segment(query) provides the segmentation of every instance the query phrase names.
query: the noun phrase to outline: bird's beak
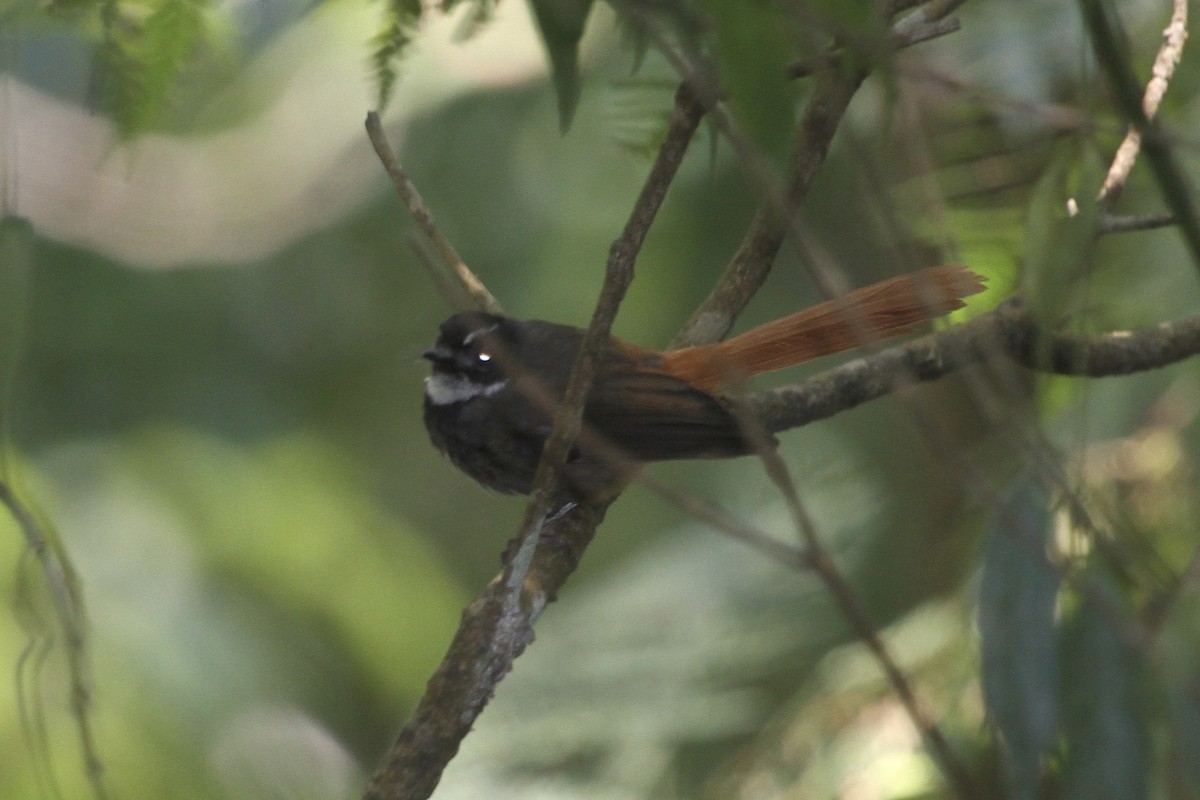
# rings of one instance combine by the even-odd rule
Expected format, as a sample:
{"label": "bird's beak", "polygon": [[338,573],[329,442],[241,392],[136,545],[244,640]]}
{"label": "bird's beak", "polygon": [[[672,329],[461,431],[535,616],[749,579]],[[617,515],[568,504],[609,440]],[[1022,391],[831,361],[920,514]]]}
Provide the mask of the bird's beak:
{"label": "bird's beak", "polygon": [[453,355],[448,349],[441,346],[435,346],[426,350],[422,353],[422,357],[436,364],[445,365],[453,363],[454,359]]}

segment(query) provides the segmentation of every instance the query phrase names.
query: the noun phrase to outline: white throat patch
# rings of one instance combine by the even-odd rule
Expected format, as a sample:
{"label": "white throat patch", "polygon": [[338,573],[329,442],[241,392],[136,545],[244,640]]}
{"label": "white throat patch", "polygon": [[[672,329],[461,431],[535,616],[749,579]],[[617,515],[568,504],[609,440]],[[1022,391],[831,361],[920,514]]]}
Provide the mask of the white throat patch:
{"label": "white throat patch", "polygon": [[441,406],[468,401],[476,397],[494,395],[505,387],[507,381],[501,380],[488,384],[481,384],[464,377],[445,374],[435,374],[425,378],[426,396],[433,405]]}

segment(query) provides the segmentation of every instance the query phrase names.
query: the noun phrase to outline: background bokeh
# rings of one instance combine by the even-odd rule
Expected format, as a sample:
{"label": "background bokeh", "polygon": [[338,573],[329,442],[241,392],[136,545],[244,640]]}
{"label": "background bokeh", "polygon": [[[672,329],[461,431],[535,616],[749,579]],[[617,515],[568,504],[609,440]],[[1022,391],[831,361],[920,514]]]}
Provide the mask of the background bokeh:
{"label": "background bokeh", "polygon": [[[155,130],[122,142],[89,97],[90,44],[71,23],[9,17],[0,34],[5,212],[28,218],[29,293],[0,299],[0,313],[26,313],[22,355],[7,413],[9,463],[25,498],[60,535],[86,605],[95,734],[114,798],[350,798],[416,701],[469,600],[495,572],[524,504],[478,488],[429,447],[421,422],[422,352],[449,311],[409,244],[413,227],[370,151],[360,124],[374,97],[366,57],[372,5],[267,3],[230,6],[227,49],[203,53]],[[936,794],[940,778],[884,681],[818,584],[728,540],[637,486],[614,505],[591,550],[448,774],[438,797],[922,797]],[[1039,180],[1056,160],[1089,146],[1108,153],[1122,131],[1097,108],[1098,82],[1073,5],[1031,1],[966,4],[962,32],[915,49],[861,91],[807,203],[803,223],[813,251],[859,284],[938,261],[962,261],[989,277],[992,290],[959,318],[991,307],[1017,284]],[[453,23],[437,22],[417,40],[385,118],[403,162],[451,240],[513,315],[584,324],[593,306],[608,251],[642,182],[676,86],[668,67],[651,53],[636,72],[606,8],[588,30],[583,97],[570,132],[563,136],[540,45],[523,5],[509,2],[478,38],[456,43]],[[944,454],[952,447],[1001,486],[1020,483],[1021,466],[971,402],[971,384],[949,379],[782,436],[782,450],[819,529],[957,747],[989,773],[974,617],[981,540],[996,514]],[[1195,548],[1197,364],[1187,363],[1141,376],[1101,381],[1041,380],[1030,395],[1074,485],[1175,566]],[[14,610],[0,617],[0,660],[12,678],[0,695],[0,797],[87,796],[68,684],[70,647],[52,621],[52,596],[11,520],[0,517],[0,583]],[[702,129],[647,243],[615,333],[643,345],[664,345],[710,288],[756,209],[756,189],[712,129]],[[1089,289],[1062,304],[1097,331],[1150,325],[1196,308],[1196,272],[1171,231],[1106,237],[1092,255]],[[794,536],[784,504],[751,458],[736,462],[655,466],[655,476],[719,503],[785,539]],[[741,325],[773,318],[821,297],[795,256],[787,253]],[[1195,130],[1195,60],[1181,67],[1164,113],[1176,130]],[[1140,63],[1149,63],[1163,22],[1148,2],[1123,7]],[[1190,593],[1171,622],[1180,632],[1171,662],[1191,681]],[[1154,205],[1155,185],[1136,174],[1125,202]],[[1180,160],[1195,167],[1194,141],[1183,141]],[[931,418],[945,438],[935,447],[926,436]]]}

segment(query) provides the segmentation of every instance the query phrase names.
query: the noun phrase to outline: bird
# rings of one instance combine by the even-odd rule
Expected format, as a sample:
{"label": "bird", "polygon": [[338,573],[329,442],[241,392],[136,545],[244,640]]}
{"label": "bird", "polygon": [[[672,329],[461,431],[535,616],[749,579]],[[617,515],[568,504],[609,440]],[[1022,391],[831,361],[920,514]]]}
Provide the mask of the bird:
{"label": "bird", "polygon": [[[583,408],[582,434],[572,446],[562,473],[564,487],[579,500],[596,499],[622,488],[634,466],[654,461],[732,457],[753,453],[774,437],[748,435],[726,391],[742,380],[912,331],[914,326],[965,306],[964,298],[985,290],[984,278],[962,265],[942,265],[895,277],[803,309],[718,343],[661,351],[611,337],[605,345]],[[435,344],[422,354],[432,365],[425,382],[424,421],[432,443],[461,470],[487,488],[503,493],[528,494],[532,489],[535,471],[585,333],[581,328],[539,320],[521,320],[477,310],[457,312],[441,324]]]}

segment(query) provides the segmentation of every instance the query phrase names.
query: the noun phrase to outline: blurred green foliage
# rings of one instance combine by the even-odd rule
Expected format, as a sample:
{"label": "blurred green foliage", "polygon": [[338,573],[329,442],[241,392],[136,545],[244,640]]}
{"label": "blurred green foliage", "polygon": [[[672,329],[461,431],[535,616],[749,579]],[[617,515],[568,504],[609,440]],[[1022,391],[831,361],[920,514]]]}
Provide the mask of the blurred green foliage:
{"label": "blurred green foliage", "polygon": [[[22,353],[5,416],[27,494],[61,532],[64,551],[82,579],[96,736],[113,797],[350,797],[420,693],[468,600],[493,574],[522,502],[482,491],[431,450],[421,423],[421,352],[447,312],[404,239],[411,226],[380,175],[337,220],[304,219],[306,235],[251,263],[200,260],[178,268],[132,267],[74,239],[28,230],[29,300],[2,295],[5,364]],[[1198,365],[1188,362],[1141,376],[1095,382],[968,373],[782,436],[782,448],[819,529],[923,700],[990,797],[1194,792],[1200,777],[1195,550]],[[944,797],[944,782],[881,674],[820,585],[723,539],[636,486],[611,511],[593,548],[448,774],[439,797],[731,797],[754,791],[781,796]],[[796,19],[776,6],[707,2],[665,18],[719,20],[716,31],[675,31],[677,43],[710,55],[753,142],[777,157],[810,84],[770,79],[835,36],[874,66],[801,215],[810,251],[860,284],[940,260],[962,261],[987,276],[997,298],[1032,279],[1045,315],[1085,332],[1154,324],[1194,310],[1197,292],[1184,249],[1170,231],[1088,239],[1099,209],[1073,222],[1060,211],[1067,190],[1088,192],[1122,128],[1072,41],[1084,42],[1075,8],[1032,0],[1020,7],[985,1],[963,7],[963,32],[913,50],[903,70],[876,56],[881,26],[863,4],[816,3]],[[675,82],[665,62],[650,52],[634,79],[602,6],[565,26],[555,78],[494,78],[404,109],[402,159],[450,238],[514,315],[580,323],[589,315],[606,256],[647,171],[646,153],[662,130]],[[114,118],[132,153],[153,159],[151,128],[185,143],[242,135],[290,90],[287,68],[317,57],[317,35],[267,70],[253,61],[306,13],[288,5],[252,13],[175,2],[138,7],[135,22],[164,32],[129,50],[162,62]],[[644,345],[663,344],[708,291],[756,209],[756,183],[707,128],[689,155],[643,251],[616,333]],[[48,625],[33,642],[12,616],[0,615],[0,662],[21,667],[20,691],[0,692],[0,798],[45,797],[51,772],[64,798],[87,796],[71,705],[68,643]],[[105,66],[103,28],[56,20],[1,34],[21,46],[13,75],[83,105],[88,62]],[[719,502],[774,534],[793,536],[777,495],[752,460],[655,466],[654,475]],[[387,41],[355,32],[364,79],[403,87],[415,5],[391,3]],[[742,324],[766,321],[819,298],[804,264],[787,252]],[[10,597],[38,582],[12,518],[0,518],[0,582]],[[1061,511],[1061,494],[1025,488],[1048,459],[1086,504],[1101,530],[1088,532]],[[248,161],[267,160],[288,139],[337,135],[315,101],[307,118],[278,126]],[[1191,119],[1197,69],[1185,63],[1162,114],[1181,130]],[[1162,22],[1150,12],[1127,20],[1135,65],[1149,63]],[[251,233],[283,185],[247,186],[235,201]],[[1138,171],[1123,198],[1129,209],[1157,208],[1156,184]],[[201,214],[177,227],[221,252],[238,230],[209,231]],[[493,5],[460,10],[482,42]],[[360,146],[331,151],[332,169],[372,157]],[[1016,428],[998,427],[988,401],[1016,411]],[[164,235],[128,218],[112,236]],[[561,138],[557,123],[577,98],[572,132]],[[1145,638],[1126,638],[1125,619],[1137,621]],[[207,175],[169,176],[183,188]],[[811,375],[822,363],[771,380]]]}

